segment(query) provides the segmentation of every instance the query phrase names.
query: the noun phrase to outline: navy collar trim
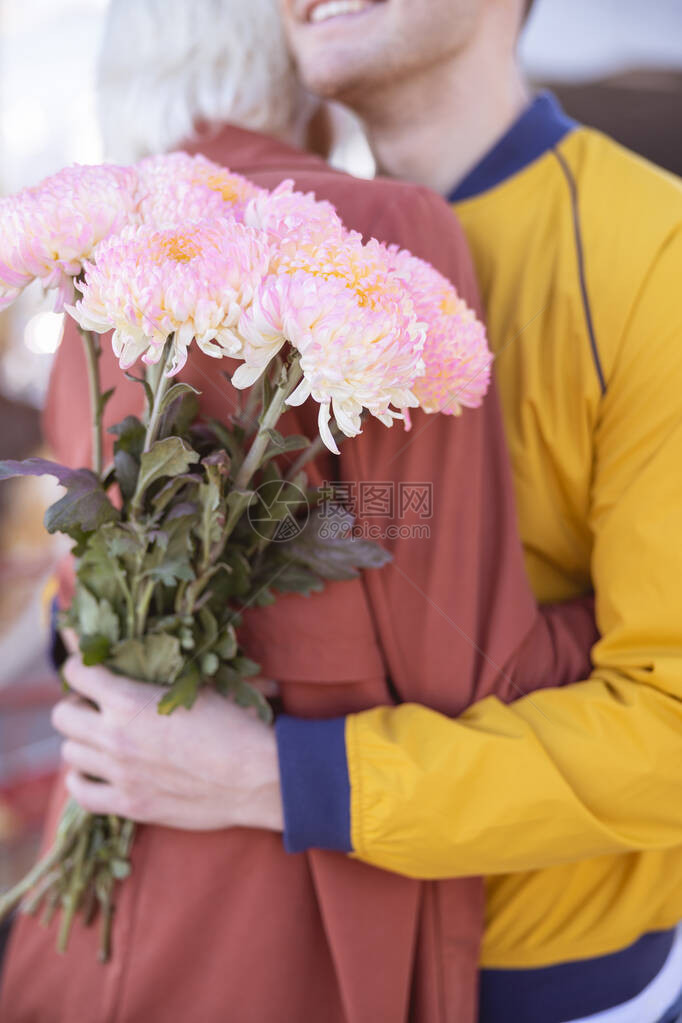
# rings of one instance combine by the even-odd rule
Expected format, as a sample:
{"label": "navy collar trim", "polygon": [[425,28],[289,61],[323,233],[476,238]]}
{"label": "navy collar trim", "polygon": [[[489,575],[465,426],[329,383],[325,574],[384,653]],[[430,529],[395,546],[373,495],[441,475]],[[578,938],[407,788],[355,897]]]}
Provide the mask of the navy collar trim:
{"label": "navy collar trim", "polygon": [[465,200],[496,186],[514,174],[523,169],[561,141],[563,137],[579,125],[565,114],[555,97],[549,92],[543,92],[534,99],[516,121],[494,146],[451,192],[448,198],[452,203]]}

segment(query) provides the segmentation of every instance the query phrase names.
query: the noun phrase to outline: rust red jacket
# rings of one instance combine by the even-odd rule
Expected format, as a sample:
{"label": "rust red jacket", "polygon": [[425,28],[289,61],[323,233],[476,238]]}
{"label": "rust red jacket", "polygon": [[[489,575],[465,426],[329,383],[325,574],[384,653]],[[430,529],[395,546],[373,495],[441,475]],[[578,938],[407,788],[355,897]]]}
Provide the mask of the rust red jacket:
{"label": "rust red jacket", "polygon": [[[474,1023],[477,964],[483,909],[483,883],[473,878],[424,883],[380,871],[335,853],[320,850],[288,856],[278,835],[246,829],[201,833],[143,826],[135,843],[132,876],[119,890],[112,961],[104,967],[96,963],[96,934],[77,923],[65,958],[54,952],[55,933],[24,917],[15,927],[4,979],[0,1017],[4,1023],[162,1023],[191,1019],[207,1023]],[[248,612],[242,639],[268,675],[281,681],[285,711],[296,716],[329,717],[399,700],[424,703],[450,716],[492,692],[506,701],[542,685],[571,682],[587,675],[594,628],[588,601],[539,612],[525,577],[500,414],[494,387],[481,408],[456,417],[413,415],[412,433],[368,421],[361,436],[343,445],[340,460],[325,455],[316,463],[317,483],[338,478],[359,483],[432,482],[433,502],[429,540],[387,539],[394,562],[360,580],[332,584],[315,597],[285,596],[270,608]],[[385,241],[398,243],[434,264],[481,313],[473,271],[462,230],[445,202],[424,189],[392,181],[360,181],[330,170],[322,161],[262,136],[227,127],[193,148],[270,188],[290,176],[299,188],[332,201],[347,225]],[[59,459],[75,466],[90,462],[86,373],[75,331],[69,330],[55,362],[46,416],[47,435]],[[203,391],[203,411],[216,418],[230,413],[235,395],[214,361],[194,350],[183,376]],[[123,379],[106,345],[103,385],[118,387],[106,413],[108,424],[141,407],[137,386]],[[283,429],[315,435],[315,409],[305,407],[287,412]],[[58,785],[47,827],[48,839],[65,795]]]}

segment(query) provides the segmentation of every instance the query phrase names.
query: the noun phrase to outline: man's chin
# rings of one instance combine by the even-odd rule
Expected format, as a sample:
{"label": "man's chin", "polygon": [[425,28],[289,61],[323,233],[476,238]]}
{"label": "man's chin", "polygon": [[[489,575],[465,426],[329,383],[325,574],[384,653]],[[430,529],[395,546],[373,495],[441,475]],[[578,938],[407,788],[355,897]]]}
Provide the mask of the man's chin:
{"label": "man's chin", "polygon": [[342,68],[334,69],[328,65],[321,68],[299,67],[299,75],[306,89],[321,99],[341,102],[352,108],[361,107],[363,96],[367,96],[373,85],[370,75],[360,69],[350,69],[347,64]]}

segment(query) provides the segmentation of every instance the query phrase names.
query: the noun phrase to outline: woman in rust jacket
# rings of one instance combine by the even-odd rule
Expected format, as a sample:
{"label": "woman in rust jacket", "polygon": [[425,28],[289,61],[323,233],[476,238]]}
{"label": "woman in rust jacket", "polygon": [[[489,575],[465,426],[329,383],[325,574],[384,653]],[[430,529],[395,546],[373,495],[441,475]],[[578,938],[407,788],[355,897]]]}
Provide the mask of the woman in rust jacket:
{"label": "woman in rust jacket", "polygon": [[[237,1023],[474,1023],[477,965],[483,910],[483,884],[477,877],[421,882],[375,869],[337,853],[320,850],[289,856],[278,834],[245,828],[197,833],[142,825],[133,852],[133,874],[119,890],[112,959],[105,967],[96,962],[96,934],[76,923],[66,957],[56,954],[54,925],[45,930],[32,918],[21,917],[15,926],[4,976],[0,1013],[3,1023],[162,1023],[190,1020]],[[541,686],[571,682],[585,676],[595,635],[590,600],[538,610],[525,576],[500,413],[494,384],[482,407],[457,417],[413,415],[412,433],[367,422],[361,436],[343,444],[341,458],[319,457],[314,483],[338,479],[365,486],[431,483],[433,496],[428,539],[386,539],[393,563],[358,580],[331,584],[314,597],[284,596],[272,607],[249,611],[241,638],[265,673],[280,682],[284,711],[294,716],[326,718],[397,701],[415,701],[452,716],[488,694],[507,701]],[[228,127],[190,147],[269,188],[290,176],[299,188],[331,201],[347,225],[389,243],[398,243],[436,266],[480,314],[480,303],[464,236],[447,205],[427,190],[396,182],[356,180],[329,169],[324,162],[264,136]],[[78,339],[69,332],[56,359],[46,416],[47,436],[60,460],[75,466],[89,463],[87,388]],[[211,361],[195,349],[182,376],[202,390],[204,413],[218,418],[229,413],[234,393]],[[138,409],[137,388],[121,379],[114,358],[105,345],[104,386],[118,386],[106,414],[111,423]],[[287,412],[286,432],[314,430],[314,410],[304,407]],[[48,841],[65,796],[61,781],[54,794],[47,830]],[[419,523],[418,511],[399,521],[396,507],[382,525]],[[61,599],[69,599],[66,576]]]}

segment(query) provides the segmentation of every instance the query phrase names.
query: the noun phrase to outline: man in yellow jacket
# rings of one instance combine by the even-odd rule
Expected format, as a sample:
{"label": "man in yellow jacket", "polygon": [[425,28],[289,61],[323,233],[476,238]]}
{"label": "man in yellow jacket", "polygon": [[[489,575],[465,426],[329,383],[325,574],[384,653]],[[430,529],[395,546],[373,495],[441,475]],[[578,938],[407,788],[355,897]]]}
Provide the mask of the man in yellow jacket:
{"label": "man in yellow jacket", "polygon": [[282,0],[284,20],[302,77],[313,92],[342,100],[361,114],[382,172],[424,184],[450,197],[470,239],[483,294],[516,482],[519,520],[531,582],[540,601],[559,601],[594,590],[600,633],[591,678],[559,690],[544,689],[507,706],[489,697],[454,721],[415,704],[357,713],[331,723],[281,718],[277,727],[277,755],[265,731],[259,741],[258,768],[235,799],[263,799],[262,827],[283,828],[291,851],[326,844],[383,869],[425,879],[487,873],[487,927],[482,952],[481,1019],[485,1023],[671,1023],[682,1014],[682,852],[682,231],[682,186],[598,133],[573,124],[550,95],[529,96],[514,54],[527,0]]}
{"label": "man in yellow jacket", "polygon": [[[601,640],[594,650],[592,677],[562,690],[544,690],[505,707],[492,697],[474,706],[454,722],[415,705],[351,715],[342,722],[351,811],[330,799],[328,813],[349,818],[345,848],[378,867],[422,878],[488,873],[481,1019],[539,1023],[584,1019],[645,1023],[676,1018],[682,1011],[682,953],[674,927],[682,918],[682,280],[682,185],[597,132],[573,124],[550,95],[529,97],[515,55],[518,31],[529,5],[523,0],[453,0],[311,3],[282,0],[284,20],[303,81],[318,94],[343,100],[361,115],[381,171],[430,186],[450,197],[471,243],[483,296],[515,476],[520,525],[531,582],[540,601],[564,600],[594,587]],[[317,765],[310,769],[316,723],[283,721],[279,733],[287,838],[294,849],[299,835],[315,843],[301,794],[332,778],[330,748],[317,745]]]}

